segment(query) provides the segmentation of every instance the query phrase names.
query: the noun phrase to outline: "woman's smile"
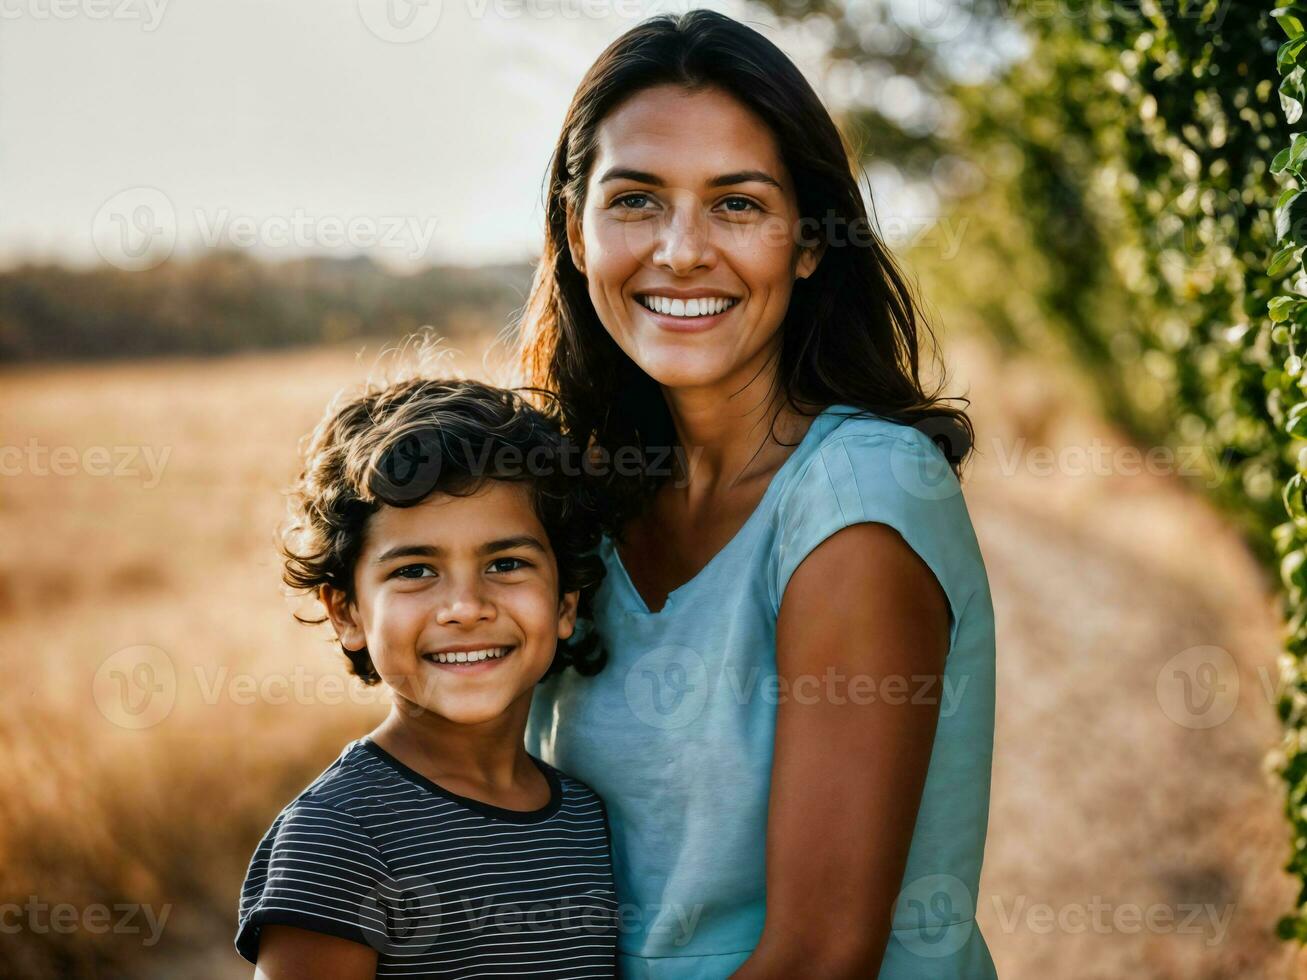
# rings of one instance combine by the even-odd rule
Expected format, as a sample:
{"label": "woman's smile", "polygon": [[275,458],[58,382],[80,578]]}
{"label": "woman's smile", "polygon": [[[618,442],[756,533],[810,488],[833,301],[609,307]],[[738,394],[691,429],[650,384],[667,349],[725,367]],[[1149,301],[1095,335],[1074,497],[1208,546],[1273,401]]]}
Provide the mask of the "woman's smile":
{"label": "woman's smile", "polygon": [[741,305],[740,298],[709,290],[658,290],[636,294],[635,301],[642,313],[660,329],[682,333],[690,333],[704,331],[716,326]]}

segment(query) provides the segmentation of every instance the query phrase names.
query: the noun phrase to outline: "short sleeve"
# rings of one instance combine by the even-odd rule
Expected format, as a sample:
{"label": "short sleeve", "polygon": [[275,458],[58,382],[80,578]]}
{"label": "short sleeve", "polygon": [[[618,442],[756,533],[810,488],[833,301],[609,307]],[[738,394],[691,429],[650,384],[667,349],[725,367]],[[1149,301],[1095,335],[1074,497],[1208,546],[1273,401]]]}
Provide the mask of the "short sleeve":
{"label": "short sleeve", "polygon": [[359,822],[352,815],[308,799],[299,799],[285,809],[257,847],[242,889],[236,945],[239,954],[251,962],[257,961],[261,930],[265,925],[287,925],[350,940],[381,950],[387,946],[386,915],[382,904],[389,875],[381,855]]}
{"label": "short sleeve", "polygon": [[910,426],[881,422],[885,430],[833,436],[819,446],[783,493],[777,512],[777,534],[773,566],[773,602],[777,611],[792,574],[816,547],[842,528],[861,523],[882,523],[892,527],[929,567],[945,592],[951,611],[950,651],[966,605],[984,574],[977,543],[958,480],[943,453],[924,432]]}

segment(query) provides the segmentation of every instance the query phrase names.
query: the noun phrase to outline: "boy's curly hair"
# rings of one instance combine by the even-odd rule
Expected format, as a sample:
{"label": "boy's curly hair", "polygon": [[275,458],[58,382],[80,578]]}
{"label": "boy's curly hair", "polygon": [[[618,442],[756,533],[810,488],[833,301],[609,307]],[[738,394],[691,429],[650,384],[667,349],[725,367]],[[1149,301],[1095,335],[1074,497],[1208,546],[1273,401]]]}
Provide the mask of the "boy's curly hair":
{"label": "boy's curly hair", "polygon": [[[414,378],[379,386],[370,385],[343,401],[334,402],[307,440],[302,471],[291,490],[291,517],[280,533],[284,582],[295,589],[314,593],[322,585],[334,586],[353,600],[353,578],[368,519],[384,504],[399,507],[415,506],[434,492],[470,496],[489,479],[527,483],[535,511],[546,532],[558,566],[560,595],[579,590],[578,619],[590,627],[594,596],[604,576],[604,566],[595,551],[601,532],[588,482],[566,458],[571,448],[561,433],[557,403],[550,393],[536,389],[506,390],[470,380]],[[580,625],[571,638],[561,641],[547,677],[571,666],[584,676],[599,672],[607,658],[594,630]],[[369,685],[381,681],[367,650],[345,651],[354,674]],[[521,391],[540,396],[545,408],[529,405]]]}

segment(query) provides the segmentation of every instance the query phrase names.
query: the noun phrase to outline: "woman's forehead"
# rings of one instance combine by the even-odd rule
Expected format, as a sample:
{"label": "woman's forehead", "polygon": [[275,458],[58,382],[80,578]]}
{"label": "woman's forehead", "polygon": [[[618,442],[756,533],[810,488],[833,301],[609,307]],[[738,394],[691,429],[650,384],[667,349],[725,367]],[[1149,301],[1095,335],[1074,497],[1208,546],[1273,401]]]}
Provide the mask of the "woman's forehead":
{"label": "woman's forehead", "polygon": [[602,120],[596,132],[596,154],[592,175],[598,177],[614,167],[643,171],[667,181],[676,175],[706,182],[722,174],[761,170],[784,182],[783,165],[774,135],[754,112],[721,89],[689,89],[668,85],[648,89],[627,100]]}

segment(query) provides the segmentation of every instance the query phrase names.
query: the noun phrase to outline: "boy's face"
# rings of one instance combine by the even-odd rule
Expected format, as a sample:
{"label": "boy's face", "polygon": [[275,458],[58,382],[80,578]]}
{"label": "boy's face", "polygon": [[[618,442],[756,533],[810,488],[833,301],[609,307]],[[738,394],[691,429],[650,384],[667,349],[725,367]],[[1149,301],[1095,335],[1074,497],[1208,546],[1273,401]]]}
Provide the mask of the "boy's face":
{"label": "boy's face", "polygon": [[[532,506],[527,485],[489,479],[474,495],[462,497],[438,493],[408,509],[384,506],[370,518],[354,575],[355,599],[348,603],[338,591],[325,587],[323,597],[342,644],[352,651],[366,647],[380,677],[397,695],[415,706],[459,724],[473,725],[496,719],[521,700],[524,717],[533,689],[552,662],[558,640],[569,638],[574,630],[578,592],[560,597],[557,563],[545,531]],[[454,651],[483,651],[500,655],[456,664]]]}

